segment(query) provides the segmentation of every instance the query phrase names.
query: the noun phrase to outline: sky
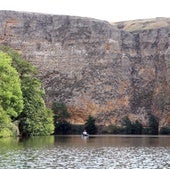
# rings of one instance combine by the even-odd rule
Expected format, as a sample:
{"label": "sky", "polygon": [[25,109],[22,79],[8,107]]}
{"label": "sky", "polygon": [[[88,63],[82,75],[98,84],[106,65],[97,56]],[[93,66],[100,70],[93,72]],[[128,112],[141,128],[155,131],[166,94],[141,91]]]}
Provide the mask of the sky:
{"label": "sky", "polygon": [[148,19],[158,17],[170,17],[170,0],[0,0],[0,10],[10,10],[28,12],[33,12],[53,14],[60,15],[69,15],[76,16],[89,17],[104,20],[111,22],[140,19]]}

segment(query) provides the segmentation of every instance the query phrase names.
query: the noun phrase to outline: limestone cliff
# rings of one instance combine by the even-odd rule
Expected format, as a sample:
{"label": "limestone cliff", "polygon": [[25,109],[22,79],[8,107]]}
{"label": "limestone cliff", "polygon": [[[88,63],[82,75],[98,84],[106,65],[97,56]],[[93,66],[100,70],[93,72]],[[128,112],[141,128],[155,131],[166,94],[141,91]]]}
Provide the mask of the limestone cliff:
{"label": "limestone cliff", "polygon": [[94,19],[68,16],[47,15],[34,13],[25,13],[10,11],[0,11],[0,44],[11,46],[20,52],[24,58],[33,63],[39,70],[39,75],[43,82],[44,87],[46,91],[46,101],[49,107],[54,100],[66,103],[71,114],[72,115],[70,121],[77,124],[84,123],[89,114],[93,115],[96,119],[96,123],[104,125],[115,124],[119,125],[122,118],[127,115],[132,121],[137,119],[147,126],[148,115],[152,113],[159,118],[160,126],[166,126],[170,125],[170,49],[169,45],[170,39],[170,19],[166,18],[160,18],[149,20],[142,20],[116,23],[112,24],[107,22]]}

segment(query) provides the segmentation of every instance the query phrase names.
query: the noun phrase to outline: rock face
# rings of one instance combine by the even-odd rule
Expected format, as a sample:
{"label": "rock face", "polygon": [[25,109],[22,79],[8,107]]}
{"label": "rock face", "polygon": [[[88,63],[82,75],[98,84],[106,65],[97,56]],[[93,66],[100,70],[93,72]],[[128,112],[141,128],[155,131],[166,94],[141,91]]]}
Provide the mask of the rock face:
{"label": "rock face", "polygon": [[46,103],[50,106],[54,100],[66,103],[71,116],[70,121],[75,124],[83,124],[89,115],[95,116],[97,124],[106,125],[113,124],[120,125],[123,117],[128,115],[133,122],[137,119],[145,125],[148,125],[148,117],[151,113],[158,118],[160,126],[170,126],[170,32],[170,19],[166,18],[160,18],[149,20],[142,20],[117,23],[113,24],[103,21],[87,18],[38,14],[34,13],[22,13],[10,11],[0,11],[0,44],[10,46],[17,50],[21,53],[22,57],[33,63],[39,70],[39,76],[43,82],[46,93]]}

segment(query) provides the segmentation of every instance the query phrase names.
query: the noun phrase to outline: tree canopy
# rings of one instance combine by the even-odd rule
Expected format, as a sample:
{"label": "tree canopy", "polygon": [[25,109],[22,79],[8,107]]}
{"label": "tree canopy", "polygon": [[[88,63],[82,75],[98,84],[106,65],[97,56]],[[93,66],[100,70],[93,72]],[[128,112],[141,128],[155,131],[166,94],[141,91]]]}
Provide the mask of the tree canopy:
{"label": "tree canopy", "polygon": [[12,68],[12,59],[8,54],[1,51],[0,52],[0,120],[1,124],[0,133],[0,137],[4,136],[3,135],[7,136],[11,136],[13,132],[11,127],[12,125],[12,119],[15,118],[22,112],[23,108],[23,100],[21,88],[21,84],[18,72],[17,71],[13,66]]}
{"label": "tree canopy", "polygon": [[67,120],[70,116],[69,111],[68,113],[66,105],[62,102],[58,102],[54,101],[52,107],[52,109],[54,113],[54,120],[55,130],[54,134],[68,134],[71,130],[71,125]]}
{"label": "tree canopy", "polygon": [[[53,120],[53,116],[52,111],[47,108],[44,101],[44,97],[45,93],[40,80],[37,77],[37,71],[35,67],[30,63],[22,59],[16,51],[7,47],[0,47],[0,80],[1,78],[0,85],[0,121],[4,121],[4,126],[9,126],[10,122],[12,122],[12,125],[15,124],[15,129],[18,128],[20,133],[22,136],[43,135],[48,135],[53,133],[54,129]],[[4,135],[2,133],[2,138]],[[10,135],[12,134],[7,134]]]}
{"label": "tree canopy", "polygon": [[97,130],[97,128],[95,124],[95,118],[90,115],[89,114],[87,121],[86,119],[85,127],[86,131],[90,134],[96,134]]}

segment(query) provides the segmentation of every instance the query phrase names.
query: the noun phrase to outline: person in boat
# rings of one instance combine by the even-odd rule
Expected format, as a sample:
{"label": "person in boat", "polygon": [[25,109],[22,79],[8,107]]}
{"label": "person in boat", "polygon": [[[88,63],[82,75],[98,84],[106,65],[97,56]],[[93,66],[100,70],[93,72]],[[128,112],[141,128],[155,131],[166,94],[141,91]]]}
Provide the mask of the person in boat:
{"label": "person in boat", "polygon": [[83,136],[88,136],[88,134],[86,130],[83,131]]}

